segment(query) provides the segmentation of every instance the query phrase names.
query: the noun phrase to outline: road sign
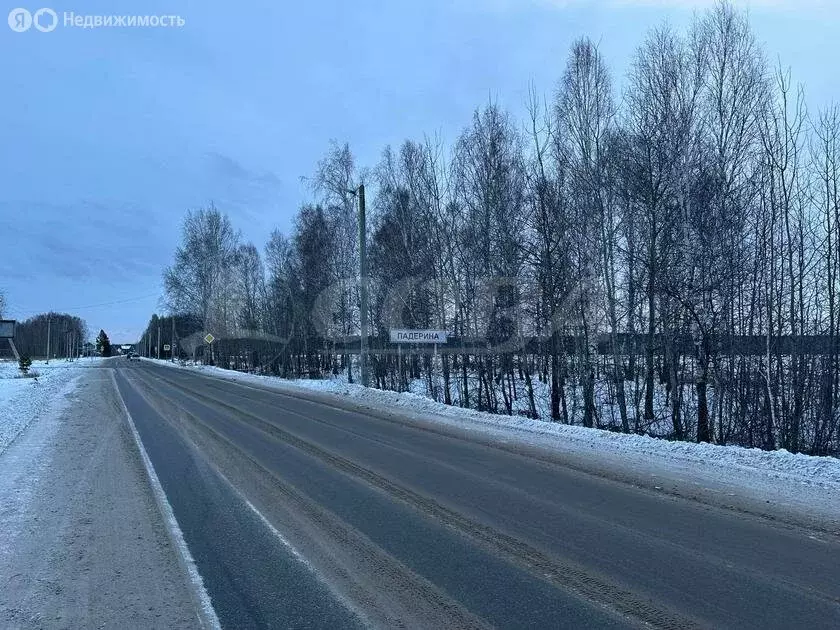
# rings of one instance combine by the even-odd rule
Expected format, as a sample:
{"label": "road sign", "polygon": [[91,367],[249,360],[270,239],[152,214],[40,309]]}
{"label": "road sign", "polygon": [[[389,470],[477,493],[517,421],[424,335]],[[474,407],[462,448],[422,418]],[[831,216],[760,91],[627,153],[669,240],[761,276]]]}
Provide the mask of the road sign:
{"label": "road sign", "polygon": [[215,339],[215,338],[212,334],[208,333],[204,338],[205,342],[208,344],[212,344]]}
{"label": "road sign", "polygon": [[163,346],[163,350],[166,351],[170,351],[171,347],[170,344],[164,344]]}
{"label": "road sign", "polygon": [[390,342],[400,344],[404,343],[423,344],[447,344],[447,331],[435,330],[420,330],[398,329],[390,329]]}
{"label": "road sign", "polygon": [[16,320],[0,320],[0,338],[12,338],[15,336],[15,332]]}

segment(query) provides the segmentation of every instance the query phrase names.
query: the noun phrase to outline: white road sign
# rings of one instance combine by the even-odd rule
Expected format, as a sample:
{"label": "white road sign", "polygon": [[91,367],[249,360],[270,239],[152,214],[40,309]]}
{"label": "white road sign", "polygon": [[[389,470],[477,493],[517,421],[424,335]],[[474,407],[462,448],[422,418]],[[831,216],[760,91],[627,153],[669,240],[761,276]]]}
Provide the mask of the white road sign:
{"label": "white road sign", "polygon": [[447,344],[447,331],[435,330],[390,329],[390,341],[397,344],[408,343],[443,344]]}
{"label": "white road sign", "polygon": [[170,351],[171,347],[170,348],[170,344],[164,344],[163,349],[165,351]]}
{"label": "white road sign", "polygon": [[204,338],[205,342],[209,344],[212,344],[215,339],[215,338],[212,334],[208,333]]}

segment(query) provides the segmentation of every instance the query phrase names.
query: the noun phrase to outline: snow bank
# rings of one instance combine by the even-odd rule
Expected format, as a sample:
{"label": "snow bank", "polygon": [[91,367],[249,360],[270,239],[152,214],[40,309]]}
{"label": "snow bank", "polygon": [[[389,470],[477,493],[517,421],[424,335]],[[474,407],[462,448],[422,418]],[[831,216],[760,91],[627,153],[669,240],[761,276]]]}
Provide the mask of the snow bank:
{"label": "snow bank", "polygon": [[68,393],[74,386],[81,369],[98,364],[100,359],[92,358],[68,362],[62,359],[52,360],[48,365],[43,361],[33,361],[30,372],[39,374],[38,378],[22,378],[16,362],[0,362],[0,454],[4,451],[31,422],[46,412],[55,399]]}
{"label": "snow bank", "polygon": [[840,459],[796,454],[781,450],[771,452],[740,447],[669,441],[642,435],[632,435],[536,420],[521,416],[498,415],[444,405],[416,393],[402,393],[366,388],[340,380],[292,380],[242,373],[204,365],[181,365],[166,363],[173,367],[198,371],[237,382],[256,384],[281,390],[309,390],[347,397],[364,404],[389,410],[400,409],[413,414],[421,414],[424,420],[443,423],[467,430],[478,430],[504,441],[515,441],[569,453],[597,453],[599,457],[618,459],[635,467],[660,468],[689,470],[694,474],[738,484],[778,486],[781,481],[789,482],[794,487],[809,486],[815,490],[824,489],[840,492]]}

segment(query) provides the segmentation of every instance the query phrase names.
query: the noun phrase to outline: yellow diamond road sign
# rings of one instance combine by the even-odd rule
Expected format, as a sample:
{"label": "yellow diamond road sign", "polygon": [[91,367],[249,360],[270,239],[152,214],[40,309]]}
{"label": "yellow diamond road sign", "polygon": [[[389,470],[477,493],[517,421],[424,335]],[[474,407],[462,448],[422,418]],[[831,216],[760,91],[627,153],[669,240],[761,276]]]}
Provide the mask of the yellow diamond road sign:
{"label": "yellow diamond road sign", "polygon": [[204,339],[208,344],[212,344],[212,343],[215,339],[215,338],[212,334],[208,333],[204,338]]}

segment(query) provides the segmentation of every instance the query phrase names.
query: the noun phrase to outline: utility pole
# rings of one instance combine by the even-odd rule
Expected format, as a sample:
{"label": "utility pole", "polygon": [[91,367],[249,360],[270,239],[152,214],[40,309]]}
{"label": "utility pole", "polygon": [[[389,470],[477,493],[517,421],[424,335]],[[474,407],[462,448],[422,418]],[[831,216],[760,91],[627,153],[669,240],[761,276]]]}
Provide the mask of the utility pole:
{"label": "utility pole", "polygon": [[50,347],[51,325],[51,316],[48,319],[48,329],[47,338],[46,355],[47,353],[46,361],[47,365],[49,363],[50,353]]}
{"label": "utility pole", "polygon": [[157,337],[156,357],[159,361],[160,357],[160,352],[161,344],[160,346],[161,336],[161,328],[158,324]]}
{"label": "utility pole", "polygon": [[362,184],[358,187],[359,210],[359,247],[360,269],[360,347],[360,368],[362,387],[369,387],[369,380],[367,356],[368,352],[368,276],[366,252],[366,225],[365,192],[364,185]]}
{"label": "utility pole", "polygon": [[171,322],[172,322],[171,331],[171,341],[170,346],[171,360],[174,364],[175,346],[175,317],[176,316],[172,315]]}

